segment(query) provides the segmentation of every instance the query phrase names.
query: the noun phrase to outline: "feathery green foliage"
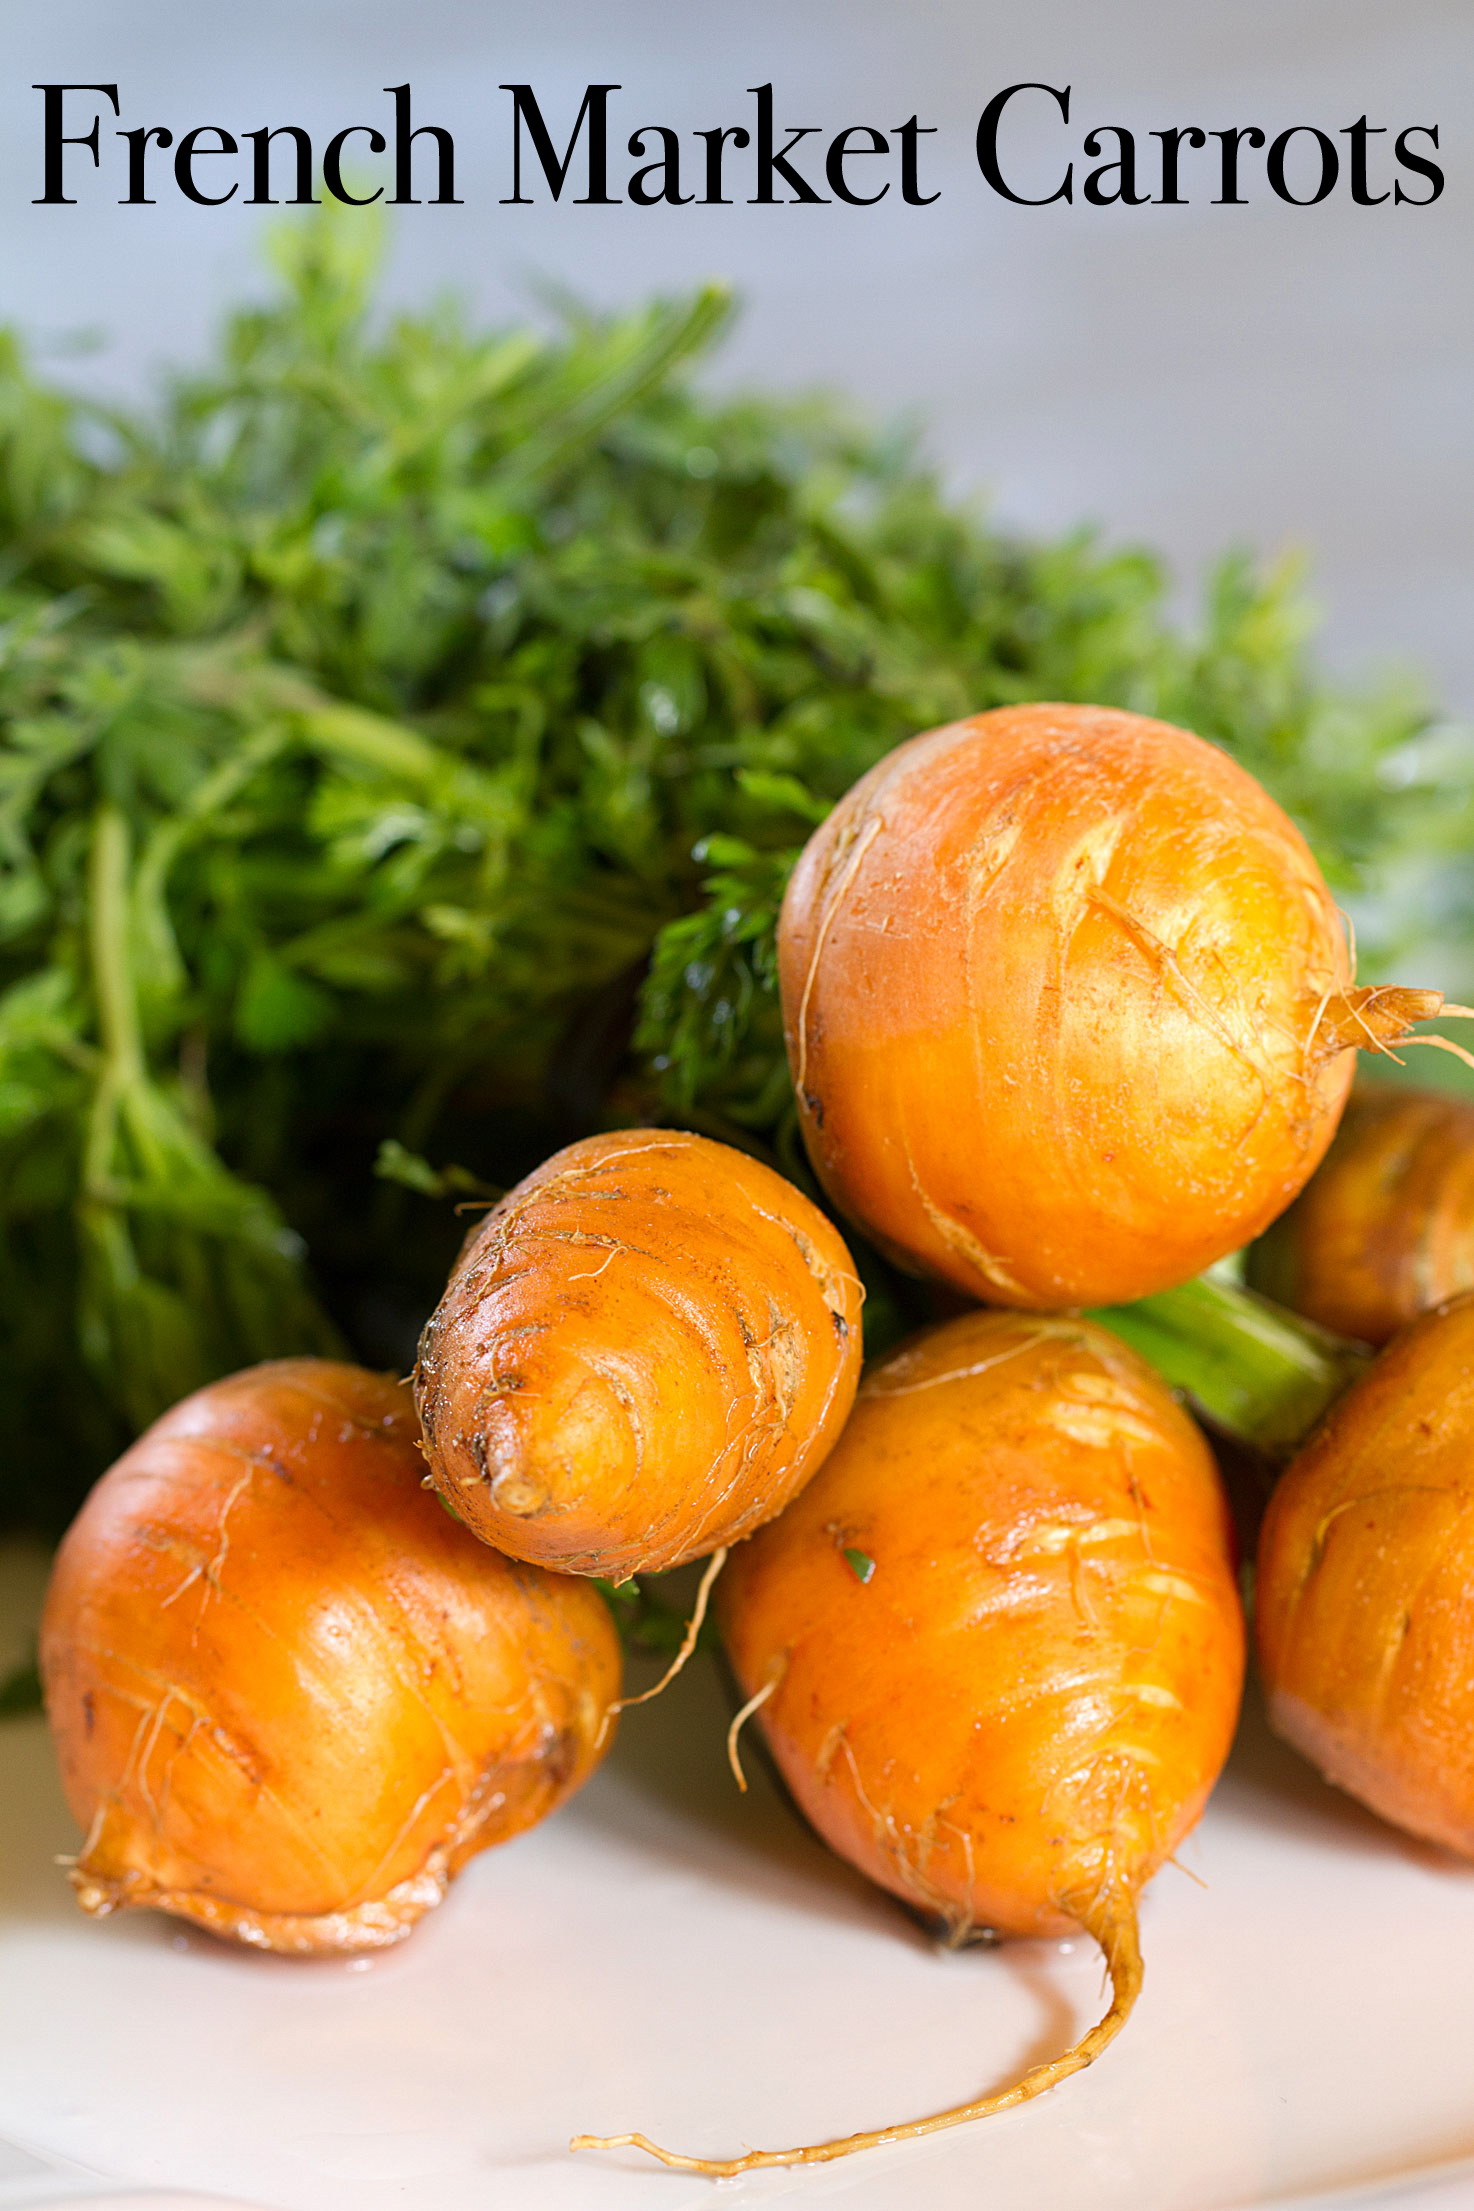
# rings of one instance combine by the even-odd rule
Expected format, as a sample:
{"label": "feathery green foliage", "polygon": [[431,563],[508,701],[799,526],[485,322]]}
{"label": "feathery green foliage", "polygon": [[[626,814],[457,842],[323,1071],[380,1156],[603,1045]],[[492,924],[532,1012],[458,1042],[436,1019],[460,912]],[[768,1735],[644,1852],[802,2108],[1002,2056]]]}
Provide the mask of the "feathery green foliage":
{"label": "feathery green foliage", "polygon": [[705,397],[687,372],[726,314],[717,292],[555,330],[477,333],[451,308],[385,320],[372,313],[372,229],[342,212],[276,235],[281,297],[233,318],[211,369],[175,382],[152,413],[102,411],[44,387],[9,341],[0,355],[0,1382],[8,1428],[0,1511],[54,1526],[126,1436],[189,1387],[252,1358],[347,1343],[373,1361],[400,1361],[460,1236],[453,1195],[507,1184],[557,1143],[598,1123],[662,1114],[760,1146],[800,1173],[773,986],[773,919],[796,849],[850,782],[901,737],[959,714],[1026,697],[1092,698],[1170,715],[1227,745],[1291,807],[1362,921],[1364,957],[1386,960],[1423,928],[1464,921],[1474,897],[1468,739],[1432,730],[1417,699],[1334,699],[1310,673],[1292,577],[1226,565],[1195,638],[1166,621],[1159,568],[1079,534],[1053,546],[1017,543],[946,500],[908,448],[859,430],[833,405]]}

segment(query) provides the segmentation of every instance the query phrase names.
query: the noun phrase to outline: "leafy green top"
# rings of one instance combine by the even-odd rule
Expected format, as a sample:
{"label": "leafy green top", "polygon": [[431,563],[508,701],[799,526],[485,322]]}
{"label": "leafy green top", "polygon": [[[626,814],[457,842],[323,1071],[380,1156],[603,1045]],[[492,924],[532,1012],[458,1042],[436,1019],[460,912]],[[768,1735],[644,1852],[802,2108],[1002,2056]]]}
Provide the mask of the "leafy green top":
{"label": "leafy green top", "polygon": [[370,231],[340,213],[276,235],[282,297],[232,319],[212,369],[174,383],[152,414],[100,410],[37,383],[13,341],[0,354],[0,1375],[9,1428],[0,1510],[54,1523],[127,1434],[188,1388],[247,1359],[350,1342],[368,1358],[399,1361],[460,1233],[448,1197],[508,1183],[551,1147],[601,1120],[665,1112],[797,1160],[773,987],[773,917],[795,850],[847,784],[901,737],[959,714],[1030,696],[1103,700],[1168,715],[1227,745],[1289,805],[1362,918],[1364,958],[1468,907],[1468,748],[1408,696],[1339,701],[1312,679],[1290,575],[1223,567],[1196,639],[1171,628],[1155,563],[1076,537],[1021,545],[947,502],[906,446],[858,431],[835,406],[704,397],[686,371],[726,313],[719,293],[539,332],[476,333],[451,308],[382,322],[373,315]]}

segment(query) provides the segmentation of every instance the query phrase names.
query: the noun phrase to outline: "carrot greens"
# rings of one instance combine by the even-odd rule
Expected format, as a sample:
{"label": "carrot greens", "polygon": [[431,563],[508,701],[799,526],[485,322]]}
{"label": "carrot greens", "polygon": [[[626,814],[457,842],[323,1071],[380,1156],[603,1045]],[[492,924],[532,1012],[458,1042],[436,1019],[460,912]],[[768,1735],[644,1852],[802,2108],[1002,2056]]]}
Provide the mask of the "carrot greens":
{"label": "carrot greens", "polygon": [[905,735],[960,714],[1026,698],[1091,699],[1169,716],[1228,746],[1295,813],[1339,893],[1355,902],[1368,966],[1474,903],[1467,743],[1410,694],[1333,698],[1312,675],[1292,576],[1227,563],[1191,636],[1170,621],[1160,567],[1080,533],[1053,544],[1024,543],[948,499],[907,444],[859,429],[837,404],[724,397],[692,373],[728,311],[720,292],[537,328],[481,333],[450,307],[393,316],[376,309],[369,229],[340,212],[275,234],[278,294],[230,319],[213,362],[173,381],[150,408],[105,409],[50,385],[7,340],[0,362],[0,1379],[8,1426],[0,1517],[55,1527],[136,1429],[206,1379],[271,1354],[342,1351],[397,1365],[436,1295],[473,1206],[588,1129],[659,1114],[798,1166],[774,981],[773,924],[789,866],[810,830],[855,778]]}

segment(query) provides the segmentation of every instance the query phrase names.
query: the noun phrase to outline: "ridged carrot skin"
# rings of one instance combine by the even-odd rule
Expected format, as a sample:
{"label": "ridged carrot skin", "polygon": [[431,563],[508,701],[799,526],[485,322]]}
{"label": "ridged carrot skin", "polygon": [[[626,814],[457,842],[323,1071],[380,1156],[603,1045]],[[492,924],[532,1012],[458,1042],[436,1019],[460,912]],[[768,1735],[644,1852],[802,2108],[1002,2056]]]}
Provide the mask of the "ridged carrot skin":
{"label": "ridged carrot skin", "polygon": [[1474,1287],[1474,1105],[1446,1094],[1387,1086],[1353,1091],[1329,1154],[1295,1203],[1253,1248],[1249,1279],[1265,1294],[1342,1335],[1380,1346],[1420,1313]]}
{"label": "ridged carrot skin", "polygon": [[437,1485],[471,1529],[509,1555],[568,1571],[614,1578],[671,1567],[735,1541],[782,1509],[820,1463],[842,1428],[859,1378],[862,1290],[842,1237],[792,1183],[736,1149],[684,1132],[643,1128],[589,1138],[558,1153],[508,1195],[468,1244],[421,1342],[415,1385],[428,1463]]}
{"label": "ridged carrot skin", "polygon": [[1109,2009],[1077,2042],[1005,2087],[947,2109],[800,2146],[706,2157],[669,2149],[642,2133],[574,2138],[574,2148],[636,2146],[669,2166],[724,2178],[762,2167],[822,2163],[974,2121],[1031,2100],[1093,2062],[1123,2028],[1142,1985],[1137,1894],[1195,1821],[1230,1748],[1245,1658],[1227,1509],[1207,1446],[1163,1385],[1116,1337],[1080,1318],[975,1312],[913,1338],[867,1376],[841,1442],[801,1497],[732,1556],[715,1602],[745,1704],[733,1727],[755,1718],[799,1806],[838,1854],[960,1941],[976,1934],[1054,1936],[1085,1929],[1100,1946],[1112,1985]]}
{"label": "ridged carrot skin", "polygon": [[1474,1858],[1474,1293],[1417,1320],[1382,1352],[1366,1376],[1337,1403],[1272,1494],[1261,1533],[1255,1601],[1259,1660],[1273,1725],[1331,1780],[1395,1825]]}
{"label": "ridged carrot skin", "polygon": [[833,1202],[895,1259],[996,1305],[1049,1309],[1122,1303],[1185,1281],[1262,1230],[1295,1196],[1327,1150],[1352,1077],[1353,1052],[1439,1010],[1438,993],[1354,989],[1344,928],[1304,839],[1260,786],[1222,751],[1171,725],[1102,707],[1042,704],[999,709],[911,739],[859,781],[810,840],[788,887],[779,928],[780,977],[790,1064],[810,1158]]}
{"label": "ridged carrot skin", "polygon": [[502,1559],[459,1526],[424,1487],[414,1408],[405,1386],[338,1362],[298,1358],[251,1369],[199,1391],[163,1416],[101,1480],[61,1546],[48,1594],[41,1640],[41,1672],[67,1800],[86,1836],[70,1879],[89,1913],[149,1905],[255,1947],[306,1954],[381,1947],[403,1937],[472,1854],[539,1821],[588,1776],[621,1670],[617,1636],[605,1603],[590,1587]]}
{"label": "ridged carrot skin", "polygon": [[868,1375],[843,1438],[813,1483],[784,1515],[734,1554],[715,1599],[725,1643],[745,1695],[773,1686],[758,1718],[795,1800],[824,1838],[872,1879],[961,1936],[980,1929],[1014,1936],[1061,1935],[1096,1919],[1102,1899],[1133,1897],[1196,1821],[1229,1749],[1240,1698],[1245,1647],[1228,1512],[1211,1456],[1196,1428],[1147,1366],[1104,1330],[1077,1318],[974,1312],[912,1339]]}

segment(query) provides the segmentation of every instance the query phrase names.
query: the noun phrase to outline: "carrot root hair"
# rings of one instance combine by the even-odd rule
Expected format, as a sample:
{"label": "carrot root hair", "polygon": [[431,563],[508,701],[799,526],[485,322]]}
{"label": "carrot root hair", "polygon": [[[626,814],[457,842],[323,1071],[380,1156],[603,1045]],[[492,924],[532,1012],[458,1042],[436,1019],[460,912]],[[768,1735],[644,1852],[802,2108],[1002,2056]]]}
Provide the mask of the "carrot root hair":
{"label": "carrot root hair", "polygon": [[[1415,1046],[1439,1049],[1452,1055],[1474,1069],[1474,1054],[1450,1039],[1431,1035],[1423,1036],[1402,1037],[1399,1044],[1399,1050]],[[1396,1059],[1397,1054],[1388,1054]]]}
{"label": "carrot root hair", "polygon": [[741,1731],[749,1719],[763,1706],[779,1687],[786,1671],[786,1659],[780,1661],[762,1686],[736,1713],[728,1729],[726,1743],[728,1761],[740,1792],[746,1793],[748,1785],[741,1762],[739,1746]]}
{"label": "carrot root hair", "polygon": [[1367,986],[1326,994],[1319,1004],[1307,1049],[1316,1064],[1349,1048],[1360,1048],[1402,1064],[1398,1053],[1411,1045],[1442,1050],[1474,1067],[1474,1055],[1449,1039],[1436,1036],[1416,1036],[1408,1033],[1414,1023],[1435,1018],[1474,1019],[1474,1010],[1446,1002],[1439,992],[1393,986]]}
{"label": "carrot root hair", "polygon": [[723,1545],[712,1553],[701,1578],[694,1607],[680,1646],[669,1667],[654,1686],[641,1694],[616,1700],[606,1709],[594,1747],[600,1748],[614,1719],[626,1710],[649,1702],[660,1696],[681,1672],[694,1652],[705,1617],[712,1588],[727,1559],[729,1546]]}
{"label": "carrot root hair", "polygon": [[757,2168],[825,2163],[861,2151],[931,2134],[989,2116],[1033,2100],[1094,2061],[1115,2038],[1128,2019],[1139,1994],[1143,1976],[1135,1893],[1108,1892],[1078,1916],[1103,1953],[1111,1988],[1111,2002],[1104,2016],[1062,2055],[1030,2069],[1012,2086],[921,2119],[801,2147],[776,2151],[755,2150],[730,2160],[692,2157],[664,2149],[639,2132],[606,2137],[574,2136],[571,2150],[637,2147],[666,2166],[726,2179]]}

